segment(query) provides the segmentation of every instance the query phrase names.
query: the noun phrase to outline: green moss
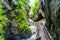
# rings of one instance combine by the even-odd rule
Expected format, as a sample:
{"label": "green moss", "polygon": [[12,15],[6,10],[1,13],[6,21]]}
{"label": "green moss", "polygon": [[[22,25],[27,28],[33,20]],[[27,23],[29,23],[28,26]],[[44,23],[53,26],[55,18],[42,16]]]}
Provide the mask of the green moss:
{"label": "green moss", "polygon": [[31,33],[31,31],[28,25],[27,19],[26,16],[26,11],[24,5],[26,4],[24,2],[19,0],[19,1],[16,2],[19,4],[19,9],[18,10],[19,14],[18,12],[19,15],[16,15],[16,20],[18,23],[18,25],[20,33],[24,33],[27,32]]}
{"label": "green moss", "polygon": [[4,37],[4,33],[5,33],[3,28],[8,25],[6,23],[7,21],[8,20],[6,16],[7,15],[3,15],[4,12],[2,4],[2,0],[0,0],[0,40],[5,40]]}
{"label": "green moss", "polygon": [[0,40],[4,40],[4,37],[0,36]]}

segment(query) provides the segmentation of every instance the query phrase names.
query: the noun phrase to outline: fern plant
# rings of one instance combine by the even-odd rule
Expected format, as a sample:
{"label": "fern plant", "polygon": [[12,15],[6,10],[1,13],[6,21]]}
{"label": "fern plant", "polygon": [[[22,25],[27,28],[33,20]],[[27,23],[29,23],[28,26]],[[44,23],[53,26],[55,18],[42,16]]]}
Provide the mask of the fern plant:
{"label": "fern plant", "polygon": [[30,11],[30,12],[33,14],[29,17],[34,18],[35,14],[36,15],[39,5],[40,1],[39,3],[39,0],[35,1],[37,0],[34,0],[34,5],[32,5]]}
{"label": "fern plant", "polygon": [[[27,18],[26,18],[26,11],[24,5],[25,5],[25,1],[22,0],[17,0],[18,6],[17,9],[15,9],[10,11],[11,15],[8,14],[8,12],[7,12],[8,10],[6,11],[6,14],[4,14],[5,10],[3,10],[2,1],[0,0],[0,33],[1,35],[0,35],[0,40],[6,40],[4,39],[4,34],[6,34],[3,28],[9,25],[7,25],[7,22],[9,20],[9,21],[12,21],[12,20],[10,20],[10,18],[7,15],[9,15],[11,17],[11,15],[13,15],[15,21],[15,19],[18,25],[18,29],[19,29],[20,34],[22,34],[23,36],[26,36],[27,35],[27,37],[31,36],[31,31],[28,25]],[[13,9],[13,7],[11,7]],[[27,35],[28,33],[29,35]],[[13,11],[13,14],[12,11]],[[10,5],[8,4],[8,5]],[[27,4],[28,5],[28,4]],[[13,15],[14,14],[14,15]],[[11,18],[12,19],[12,18]]]}
{"label": "fern plant", "polygon": [[[31,35],[31,31],[28,25],[27,19],[26,16],[26,11],[24,5],[26,4],[22,1],[24,0],[18,0],[17,2],[19,7],[18,8],[15,13],[18,14],[16,16],[16,20],[18,24],[18,26],[20,33],[24,35],[25,33]],[[28,35],[27,36],[28,38]]]}
{"label": "fern plant", "polygon": [[[16,17],[16,19],[19,25],[20,30],[21,32],[21,28],[24,32],[25,31],[27,30],[28,33],[30,30],[28,24],[26,17],[26,12],[24,6],[25,5],[23,1],[19,1],[18,3],[19,5],[19,9],[17,10],[19,13]],[[27,29],[25,30],[22,29]]]}
{"label": "fern plant", "polygon": [[7,22],[8,19],[7,19],[6,15],[3,15],[4,11],[2,8],[3,8],[2,4],[2,0],[0,0],[0,40],[4,40],[4,33],[5,33],[3,28],[7,26],[6,22]]}

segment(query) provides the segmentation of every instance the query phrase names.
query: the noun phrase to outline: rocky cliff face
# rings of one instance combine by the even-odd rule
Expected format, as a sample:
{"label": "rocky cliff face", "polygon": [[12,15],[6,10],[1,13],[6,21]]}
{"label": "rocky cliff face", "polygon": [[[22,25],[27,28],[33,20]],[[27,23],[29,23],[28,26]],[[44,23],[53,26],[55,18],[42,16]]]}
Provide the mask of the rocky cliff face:
{"label": "rocky cliff face", "polygon": [[59,28],[60,24],[60,20],[59,22],[60,18],[60,0],[48,0],[50,1],[46,0],[44,1],[45,3],[44,7],[46,18],[46,25],[50,33],[54,39],[55,40],[60,40],[60,26]]}
{"label": "rocky cliff face", "polygon": [[51,20],[54,26],[53,25],[54,31],[55,36],[56,35],[55,39],[58,40],[60,40],[60,31],[59,31],[60,29],[59,25],[60,27],[60,20],[59,22],[60,18],[60,0],[52,0],[50,4],[51,14]]}

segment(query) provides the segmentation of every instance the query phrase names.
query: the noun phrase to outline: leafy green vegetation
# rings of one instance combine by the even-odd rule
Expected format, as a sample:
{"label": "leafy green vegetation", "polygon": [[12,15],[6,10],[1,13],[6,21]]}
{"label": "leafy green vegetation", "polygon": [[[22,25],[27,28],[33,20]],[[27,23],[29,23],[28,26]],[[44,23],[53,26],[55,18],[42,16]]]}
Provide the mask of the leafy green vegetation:
{"label": "leafy green vegetation", "polygon": [[[25,5],[28,5],[28,3],[27,2],[30,2],[26,0],[26,1],[23,0],[17,0],[17,3],[18,4],[16,9],[14,9],[14,4],[12,5],[12,4],[8,4],[12,9],[10,10],[9,9],[6,9],[6,11],[3,9],[3,7],[5,8],[4,6],[2,6],[2,1],[0,1],[0,40],[6,40],[4,39],[4,35],[8,33],[6,33],[6,30],[11,29],[11,27],[14,27],[12,26],[12,22],[15,23],[16,22],[18,26],[18,29],[19,29],[19,34],[22,34],[22,35],[29,34],[27,37],[29,36],[31,36],[31,31],[28,24],[27,18],[26,18],[27,16],[26,15]],[[9,26],[10,28],[6,29],[5,31],[4,28],[7,28]],[[15,22],[12,21],[14,18]],[[11,24],[9,24],[10,22]],[[24,33],[26,33],[24,34]],[[8,1],[9,2],[9,1]],[[27,1],[27,2],[26,1]],[[11,6],[12,5],[12,6]],[[7,7],[6,7],[7,8]],[[8,7],[9,8],[9,7]],[[12,10],[12,11],[11,10]],[[12,21],[12,22],[11,22]],[[7,24],[8,23],[8,24]],[[9,25],[8,24],[9,24]],[[15,25],[15,24],[14,25]],[[11,26],[10,25],[11,25]],[[8,36],[8,35],[7,35]],[[6,37],[5,38],[6,38]]]}
{"label": "leafy green vegetation", "polygon": [[22,0],[22,2],[25,2],[23,3],[29,5],[30,0]]}
{"label": "leafy green vegetation", "polygon": [[0,40],[4,40],[4,33],[5,33],[3,29],[3,28],[7,26],[6,22],[7,22],[8,19],[7,19],[6,15],[3,15],[4,10],[1,8],[3,8],[1,4],[2,2],[2,0],[0,0]]}
{"label": "leafy green vegetation", "polygon": [[31,18],[33,18],[37,12],[39,5],[40,1],[39,3],[39,0],[35,1],[37,0],[34,0],[34,6],[31,6],[30,12],[32,13]]}
{"label": "leafy green vegetation", "polygon": [[[20,30],[21,34],[22,33],[28,32],[31,33],[31,31],[28,25],[27,18],[26,19],[27,15],[26,17],[26,11],[24,5],[25,5],[24,2],[19,0],[19,1],[16,2],[19,4],[19,9],[15,12],[18,12],[18,15],[16,15],[16,21],[18,22],[18,26]],[[23,31],[22,32],[22,30],[23,30]]]}

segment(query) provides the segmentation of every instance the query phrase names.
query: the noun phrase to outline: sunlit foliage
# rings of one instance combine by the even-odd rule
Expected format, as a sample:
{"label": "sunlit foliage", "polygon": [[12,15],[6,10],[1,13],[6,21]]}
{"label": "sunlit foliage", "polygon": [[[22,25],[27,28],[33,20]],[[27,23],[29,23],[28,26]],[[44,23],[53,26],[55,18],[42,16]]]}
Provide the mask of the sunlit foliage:
{"label": "sunlit foliage", "polygon": [[7,22],[8,19],[7,19],[6,15],[3,15],[4,12],[2,4],[2,0],[0,0],[0,40],[4,40],[4,37],[3,36],[5,32],[4,32],[3,28],[7,26],[6,22]]}
{"label": "sunlit foliage", "polygon": [[19,6],[19,9],[16,10],[17,14],[16,12],[17,16],[16,14],[16,21],[18,22],[18,26],[20,30],[19,29],[20,33],[26,33],[24,32],[31,33],[31,31],[28,25],[27,19],[26,16],[27,18],[26,13],[25,6],[24,8],[25,2],[24,4],[25,0],[23,3],[23,0],[18,0],[17,2]]}
{"label": "sunlit foliage", "polygon": [[37,12],[39,5],[40,1],[39,3],[39,0],[35,1],[37,0],[34,0],[34,5],[31,6],[30,12],[32,13],[31,18],[35,17],[34,16]]}

